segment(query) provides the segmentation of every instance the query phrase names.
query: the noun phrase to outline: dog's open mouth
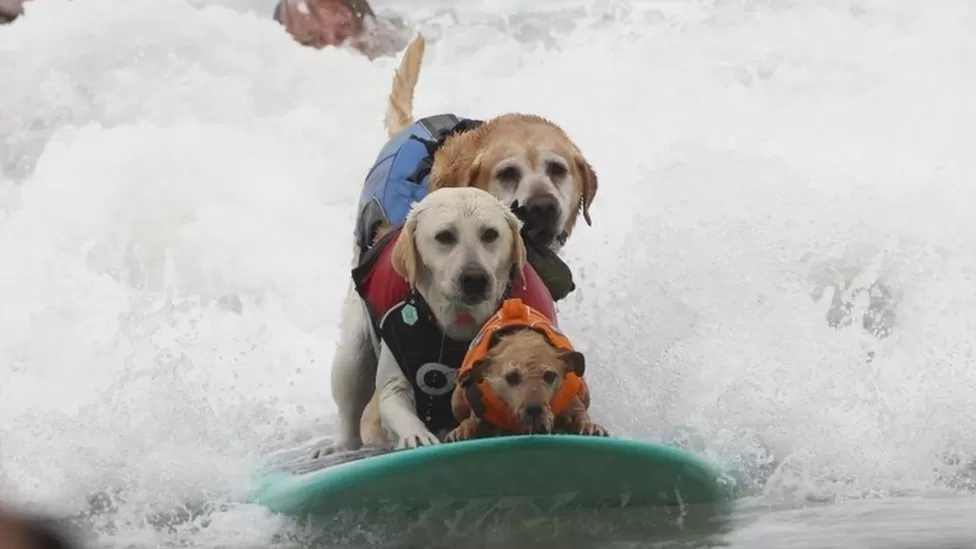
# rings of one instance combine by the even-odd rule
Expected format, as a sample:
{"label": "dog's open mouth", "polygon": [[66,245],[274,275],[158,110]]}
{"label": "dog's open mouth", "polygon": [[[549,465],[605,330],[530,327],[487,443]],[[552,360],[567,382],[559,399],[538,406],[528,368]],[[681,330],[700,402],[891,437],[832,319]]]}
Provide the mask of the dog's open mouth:
{"label": "dog's open mouth", "polygon": [[511,206],[512,212],[523,222],[522,235],[527,244],[542,248],[549,248],[557,238],[558,234],[554,228],[546,226],[539,226],[528,213],[527,209],[524,205],[520,205],[516,200]]}
{"label": "dog's open mouth", "polygon": [[539,227],[534,227],[527,224],[525,229],[523,238],[529,240],[537,246],[544,248],[549,248],[553,244],[558,234],[553,230],[549,228]]}
{"label": "dog's open mouth", "polygon": [[550,247],[559,236],[552,229],[534,226],[527,222],[528,217],[525,207],[519,205],[517,201],[511,207],[513,212],[524,223],[520,233],[526,247],[528,263],[535,269],[555,301],[559,301],[575,289],[571,270]]}

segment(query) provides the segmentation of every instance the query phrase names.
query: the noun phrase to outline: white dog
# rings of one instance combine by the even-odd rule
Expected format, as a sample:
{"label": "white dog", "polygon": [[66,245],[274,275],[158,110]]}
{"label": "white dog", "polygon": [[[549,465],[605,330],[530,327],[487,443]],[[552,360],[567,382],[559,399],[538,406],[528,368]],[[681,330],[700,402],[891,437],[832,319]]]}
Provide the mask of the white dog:
{"label": "white dog", "polygon": [[505,297],[530,291],[547,293],[537,275],[525,266],[526,251],[520,235],[520,223],[511,210],[488,192],[470,187],[437,189],[412,206],[402,230],[381,235],[353,275],[358,294],[347,295],[340,340],[332,365],[332,393],[339,409],[340,429],[339,448],[354,449],[362,445],[360,420],[375,390],[378,394],[379,414],[385,429],[393,435],[399,449],[439,443],[434,431],[446,432],[456,423],[449,407],[456,371],[470,342],[484,322],[495,313]]}

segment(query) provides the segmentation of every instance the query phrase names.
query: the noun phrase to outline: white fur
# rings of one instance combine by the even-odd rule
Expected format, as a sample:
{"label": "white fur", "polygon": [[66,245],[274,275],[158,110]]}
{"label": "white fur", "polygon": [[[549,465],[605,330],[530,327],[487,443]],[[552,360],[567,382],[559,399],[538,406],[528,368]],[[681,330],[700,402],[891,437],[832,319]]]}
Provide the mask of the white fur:
{"label": "white fur", "polygon": [[[479,328],[498,308],[505,291],[513,264],[522,269],[525,261],[525,250],[519,234],[520,224],[510,209],[489,193],[472,187],[438,189],[413,206],[398,239],[393,255],[394,265],[429,305],[441,330],[452,339],[463,341],[472,339]],[[400,448],[439,443],[437,437],[428,430],[416,414],[412,387],[386,344],[375,340],[367,311],[361,299],[353,291],[347,297],[343,312],[340,342],[333,360],[332,373],[332,393],[339,410],[340,430],[338,444],[340,448],[355,449],[362,445],[360,419],[374,391],[379,391],[380,414],[384,427],[394,435]],[[490,275],[488,298],[478,304],[466,305],[461,300],[458,278],[463,266],[478,264]],[[455,243],[447,245],[437,240],[436,235],[445,229],[455,235]],[[498,233],[494,242],[486,242],[485,233],[489,228]],[[468,314],[473,321],[457,322],[460,313]]]}

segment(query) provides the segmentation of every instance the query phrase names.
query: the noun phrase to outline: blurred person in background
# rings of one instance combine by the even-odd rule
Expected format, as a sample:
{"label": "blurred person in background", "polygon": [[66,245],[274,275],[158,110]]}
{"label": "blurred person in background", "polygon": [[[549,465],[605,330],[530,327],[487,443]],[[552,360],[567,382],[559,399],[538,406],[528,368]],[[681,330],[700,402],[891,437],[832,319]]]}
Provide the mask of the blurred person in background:
{"label": "blurred person in background", "polygon": [[0,24],[10,23],[20,15],[23,13],[23,6],[24,0],[0,0]]}
{"label": "blurred person in background", "polygon": [[278,0],[273,16],[299,44],[320,49],[331,46],[348,45],[364,54],[371,60],[382,55],[392,55],[404,46],[408,37],[402,34],[403,26],[402,21],[391,18],[378,18],[366,0]]}
{"label": "blurred person in background", "polygon": [[81,549],[63,530],[48,519],[17,512],[8,507],[0,506],[0,549]]}

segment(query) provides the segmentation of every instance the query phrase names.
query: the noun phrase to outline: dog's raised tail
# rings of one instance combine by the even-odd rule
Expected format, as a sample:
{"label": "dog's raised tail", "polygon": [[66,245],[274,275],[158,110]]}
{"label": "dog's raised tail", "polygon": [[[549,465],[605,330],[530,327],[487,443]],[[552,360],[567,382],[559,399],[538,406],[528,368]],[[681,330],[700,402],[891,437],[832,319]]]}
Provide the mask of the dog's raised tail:
{"label": "dog's raised tail", "polygon": [[385,122],[388,136],[392,137],[413,123],[413,104],[415,87],[418,81],[426,44],[424,37],[418,34],[406,48],[399,66],[396,70],[389,99]]}

